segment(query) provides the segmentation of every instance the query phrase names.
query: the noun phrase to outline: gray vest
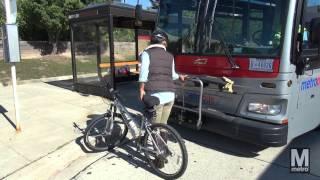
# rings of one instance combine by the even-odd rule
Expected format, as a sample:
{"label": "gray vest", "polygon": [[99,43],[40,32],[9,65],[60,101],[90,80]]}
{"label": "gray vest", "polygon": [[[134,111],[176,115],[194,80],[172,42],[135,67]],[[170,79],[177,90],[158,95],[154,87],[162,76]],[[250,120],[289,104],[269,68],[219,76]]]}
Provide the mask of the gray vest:
{"label": "gray vest", "polygon": [[173,60],[174,58],[172,54],[164,50],[163,48],[162,48],[157,47],[146,50],[150,58],[149,72],[148,76],[148,80],[146,84],[145,85],[145,90],[148,92],[162,92],[166,91],[175,92],[175,87],[174,83],[172,79],[172,66]]}

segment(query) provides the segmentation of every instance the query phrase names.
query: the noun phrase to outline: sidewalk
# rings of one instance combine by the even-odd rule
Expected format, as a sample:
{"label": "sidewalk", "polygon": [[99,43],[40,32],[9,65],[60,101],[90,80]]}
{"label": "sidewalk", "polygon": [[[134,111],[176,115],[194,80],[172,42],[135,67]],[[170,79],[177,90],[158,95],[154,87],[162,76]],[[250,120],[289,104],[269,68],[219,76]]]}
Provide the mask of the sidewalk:
{"label": "sidewalk", "polygon": [[[15,122],[13,105],[12,86],[0,87],[0,105],[9,112],[0,114],[0,179],[6,178],[11,179],[47,179],[51,178],[61,170],[67,168],[69,162],[81,159],[82,156],[91,156],[84,153],[79,145],[76,146],[75,139],[82,136],[81,130],[74,125],[85,128],[88,120],[104,111],[107,105],[102,98],[93,96],[83,96],[75,92],[44,83],[31,83],[18,86],[18,91],[20,103],[22,131],[17,134],[10,121]],[[24,172],[29,172],[27,177]],[[102,154],[96,154],[93,156],[99,156]],[[72,144],[72,149],[68,146]],[[86,158],[87,162],[91,158]],[[50,162],[52,158],[55,162]],[[63,150],[63,153],[58,153]]]}
{"label": "sidewalk", "polygon": [[[55,179],[59,180],[70,179],[80,180],[113,179],[126,179],[138,180],[160,179],[149,168],[139,153],[135,155],[133,150],[125,146],[116,149],[112,152],[90,153],[82,144],[82,129],[86,127],[92,118],[104,112],[108,106],[102,98],[94,96],[85,96],[50,84],[60,85],[64,83],[38,83],[19,84],[18,89],[21,107],[21,122],[22,132],[16,133],[9,121],[15,122],[13,107],[12,86],[0,87],[0,105],[8,111],[0,116],[0,179],[17,180],[48,180]],[[189,161],[188,169],[182,179],[188,180],[199,179],[245,179],[320,179],[320,163],[319,159],[320,147],[319,137],[320,129],[308,133],[290,142],[287,146],[275,148],[263,148],[204,131],[194,131],[176,126],[177,130],[185,140],[188,149]],[[292,147],[310,148],[310,174],[304,174],[290,173],[290,151]],[[139,105],[134,98],[138,98],[134,91],[138,89],[138,85],[124,85],[119,90],[121,94],[126,95],[124,98],[126,105],[132,109],[138,109]]]}

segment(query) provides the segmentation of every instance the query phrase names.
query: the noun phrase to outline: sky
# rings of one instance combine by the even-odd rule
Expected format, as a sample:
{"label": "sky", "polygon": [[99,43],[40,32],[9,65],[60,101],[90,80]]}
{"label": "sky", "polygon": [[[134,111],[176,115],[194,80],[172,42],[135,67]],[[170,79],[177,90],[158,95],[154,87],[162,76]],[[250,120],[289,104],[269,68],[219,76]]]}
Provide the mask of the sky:
{"label": "sky", "polygon": [[319,0],[309,0],[308,3],[309,6],[313,6],[320,5],[320,4]]}
{"label": "sky", "polygon": [[[143,5],[144,8],[151,6],[151,4],[149,0],[140,0],[140,2],[139,3]],[[136,5],[137,4],[137,0],[123,0],[121,1],[125,1],[125,3],[133,5]]]}

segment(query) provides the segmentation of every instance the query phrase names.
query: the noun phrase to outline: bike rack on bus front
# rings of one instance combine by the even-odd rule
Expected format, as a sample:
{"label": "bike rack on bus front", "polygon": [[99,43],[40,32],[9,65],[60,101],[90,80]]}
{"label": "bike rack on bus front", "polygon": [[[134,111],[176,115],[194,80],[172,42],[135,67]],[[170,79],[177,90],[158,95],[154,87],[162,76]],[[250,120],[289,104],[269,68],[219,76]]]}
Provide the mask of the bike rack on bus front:
{"label": "bike rack on bus front", "polygon": [[200,90],[199,99],[198,110],[193,109],[191,108],[185,107],[185,83],[182,83],[182,106],[178,105],[174,105],[174,107],[179,109],[188,111],[199,114],[198,115],[198,119],[196,125],[196,129],[199,130],[201,129],[202,123],[202,105],[204,86],[204,82],[210,84],[215,84],[222,88],[221,89],[221,90],[229,93],[233,93],[233,88],[234,82],[230,79],[226,77],[218,78],[219,77],[207,76],[200,76],[198,77],[194,77],[186,79],[186,80],[199,83],[200,85]]}
{"label": "bike rack on bus front", "polygon": [[196,77],[194,78],[188,78],[187,80],[189,81],[196,82],[200,84],[200,89],[199,102],[199,106],[198,110],[196,110],[189,108],[185,107],[185,97],[184,92],[185,88],[184,87],[185,83],[182,83],[182,95],[182,106],[178,105],[174,105],[175,108],[178,108],[184,110],[190,111],[196,113],[198,113],[198,118],[196,126],[197,131],[198,130],[200,130],[202,125],[202,108],[203,90],[203,82],[200,78]]}

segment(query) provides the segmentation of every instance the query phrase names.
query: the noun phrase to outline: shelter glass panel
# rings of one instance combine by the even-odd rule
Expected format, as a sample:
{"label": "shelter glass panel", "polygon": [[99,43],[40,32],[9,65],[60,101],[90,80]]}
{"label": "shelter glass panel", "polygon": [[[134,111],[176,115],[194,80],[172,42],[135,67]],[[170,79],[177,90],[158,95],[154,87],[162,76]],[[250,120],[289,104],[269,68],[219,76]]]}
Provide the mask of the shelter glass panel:
{"label": "shelter glass panel", "polygon": [[74,24],[74,43],[75,57],[76,65],[77,79],[78,83],[90,83],[97,80],[98,77],[97,72],[97,51],[96,30],[96,26],[91,22],[89,23]]}
{"label": "shelter glass panel", "polygon": [[[101,62],[99,66],[101,67],[101,73],[102,77],[106,77],[110,76],[111,72],[110,63],[110,54],[109,37],[109,30],[107,26],[102,24],[103,25],[99,26],[99,34],[100,38],[99,40],[100,48],[100,52]],[[106,65],[110,66],[108,68],[104,68],[101,66]]]}

